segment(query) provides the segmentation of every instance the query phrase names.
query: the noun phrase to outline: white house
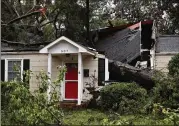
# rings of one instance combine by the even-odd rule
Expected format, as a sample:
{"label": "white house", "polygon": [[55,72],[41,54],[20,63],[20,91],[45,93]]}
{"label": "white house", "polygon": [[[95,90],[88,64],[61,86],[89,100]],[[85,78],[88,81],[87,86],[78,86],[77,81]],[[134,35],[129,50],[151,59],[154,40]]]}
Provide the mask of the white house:
{"label": "white house", "polygon": [[[156,39],[156,29],[154,21],[148,20],[150,21],[143,21],[136,24],[131,25],[131,24],[113,27],[109,28],[99,29],[93,32],[91,36],[92,41],[93,41],[92,45],[87,44],[96,48],[94,49],[89,47],[73,41],[63,36],[59,38],[53,42],[49,43],[35,43],[27,44],[14,42],[10,42],[1,40],[2,44],[1,53],[1,81],[7,81],[11,80],[16,76],[17,72],[12,69],[13,64],[19,64],[21,67],[21,79],[23,79],[22,71],[30,69],[33,73],[33,74],[30,80],[30,90],[33,92],[37,87],[38,80],[36,79],[36,75],[43,69],[53,81],[57,76],[58,71],[57,66],[61,65],[61,66],[65,65],[67,68],[67,72],[65,75],[63,83],[59,85],[59,89],[61,93],[61,100],[66,101],[70,100],[73,101],[77,101],[77,104],[80,105],[82,101],[89,100],[90,96],[87,87],[89,86],[93,86],[97,88],[104,85],[103,81],[110,80],[119,81],[120,79],[113,70],[108,68],[109,64],[108,60],[119,61],[123,63],[127,63],[133,66],[138,67],[142,69],[145,68],[161,70],[167,73],[167,65],[172,56],[179,53],[179,36],[175,35],[166,35],[160,36]],[[109,69],[111,74],[109,75]],[[48,92],[49,94],[50,86]]]}
{"label": "white house", "polygon": [[172,57],[179,53],[179,36],[177,35],[162,35],[158,37],[156,45],[155,56],[154,61],[156,71],[157,70],[159,70],[163,72],[168,72],[168,64]]}
{"label": "white house", "polygon": [[[85,88],[91,84],[95,84],[92,86],[99,87],[102,85],[102,81],[109,80],[108,63],[108,59],[104,55],[100,54],[92,48],[86,47],[67,38],[63,36],[53,42],[40,49],[28,50],[24,49],[18,50],[12,48],[16,46],[10,46],[10,44],[4,44],[1,53],[1,81],[7,81],[11,80],[15,77],[17,72],[12,69],[12,68],[15,63],[21,65],[21,79],[23,79],[22,71],[30,69],[33,74],[30,80],[30,90],[33,91],[37,88],[37,81],[36,76],[42,69],[47,72],[52,81],[57,77],[57,66],[62,65],[66,65],[67,69],[67,73],[66,74],[63,82],[59,88],[61,92],[61,100],[77,100],[77,104],[80,105],[82,101],[86,100],[89,96],[85,95]],[[49,93],[50,86],[48,91]]]}

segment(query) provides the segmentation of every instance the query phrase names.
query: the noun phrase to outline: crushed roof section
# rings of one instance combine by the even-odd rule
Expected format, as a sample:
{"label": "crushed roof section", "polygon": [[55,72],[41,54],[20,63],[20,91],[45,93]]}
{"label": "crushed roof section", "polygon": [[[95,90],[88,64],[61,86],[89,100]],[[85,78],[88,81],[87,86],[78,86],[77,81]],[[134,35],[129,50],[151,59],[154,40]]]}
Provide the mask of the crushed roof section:
{"label": "crushed roof section", "polygon": [[112,34],[112,35],[106,37],[106,38],[99,40],[96,44],[97,51],[104,51],[106,56],[111,60],[114,60],[126,63],[126,62],[128,63],[130,62],[140,55],[140,46],[141,38],[140,40],[141,31],[139,29],[135,30],[133,29],[127,28],[123,30],[122,30]]}
{"label": "crushed roof section", "polygon": [[5,40],[1,40],[1,52],[14,52],[29,51],[38,51],[46,45],[50,43],[49,42],[37,43],[28,43],[14,42]]}
{"label": "crushed roof section", "polygon": [[166,52],[175,52],[179,53],[179,35],[161,35],[163,36],[159,36],[158,39],[156,46],[156,51],[157,53]]}
{"label": "crushed roof section", "polygon": [[[33,43],[29,43],[15,42],[4,40],[2,38],[1,43],[1,52],[14,52],[29,51],[38,51],[44,47],[51,43],[52,42],[45,42]],[[95,49],[90,47],[87,45],[83,43],[78,42],[74,42],[86,49],[91,52],[95,52],[96,51]]]}

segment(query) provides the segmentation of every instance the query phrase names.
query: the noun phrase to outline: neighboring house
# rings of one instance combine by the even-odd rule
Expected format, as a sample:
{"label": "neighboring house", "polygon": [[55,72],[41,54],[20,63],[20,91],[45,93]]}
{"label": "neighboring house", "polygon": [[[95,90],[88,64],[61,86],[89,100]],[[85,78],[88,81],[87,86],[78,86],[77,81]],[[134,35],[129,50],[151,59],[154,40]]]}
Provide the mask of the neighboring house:
{"label": "neighboring house", "polygon": [[[42,69],[47,72],[52,81],[56,78],[58,73],[57,66],[62,65],[66,65],[67,69],[64,80],[59,88],[61,92],[61,100],[77,100],[77,104],[80,105],[83,100],[88,100],[90,95],[87,94],[85,89],[89,86],[99,87],[103,85],[102,82],[109,79],[108,64],[108,59],[104,55],[100,54],[92,48],[86,47],[67,38],[63,36],[48,45],[45,43],[39,43],[26,45],[22,43],[15,43],[4,41],[2,39],[1,62],[1,81],[9,81],[13,79],[17,75],[17,71],[13,71],[13,65],[17,63],[20,67],[21,80],[23,77],[23,73],[22,75],[23,70],[31,70],[33,74],[30,80],[30,90],[33,91],[37,88],[38,81],[36,77]],[[42,45],[46,45],[43,47],[42,49]]]}
{"label": "neighboring house", "polygon": [[179,35],[162,35],[158,37],[156,45],[155,62],[155,69],[160,70],[164,72],[168,72],[168,69],[167,69],[169,61],[170,61],[172,57],[179,53]]}

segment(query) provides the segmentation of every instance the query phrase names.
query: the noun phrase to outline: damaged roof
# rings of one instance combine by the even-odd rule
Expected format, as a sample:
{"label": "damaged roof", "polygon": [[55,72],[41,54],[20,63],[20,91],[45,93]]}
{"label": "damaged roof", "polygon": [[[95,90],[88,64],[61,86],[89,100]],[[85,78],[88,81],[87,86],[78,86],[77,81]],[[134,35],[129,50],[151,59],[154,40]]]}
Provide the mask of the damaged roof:
{"label": "damaged roof", "polygon": [[139,28],[139,24],[135,24],[134,26],[131,26],[124,29],[120,31],[118,31],[105,37],[104,39],[101,39],[95,43],[95,44],[97,51],[103,52],[103,50],[105,54],[110,60],[114,60],[122,62],[130,62],[136,58],[140,55],[140,50],[141,36],[141,32]]}
{"label": "damaged roof", "polygon": [[[120,26],[111,27],[109,28],[99,29],[96,31],[95,32],[95,36],[97,31],[97,37],[94,38],[98,38],[97,41],[96,41],[90,45],[89,44],[83,45],[86,43],[77,43],[86,47],[90,50],[93,50],[88,47],[92,47],[96,49],[99,53],[104,52],[107,58],[125,63],[129,63],[130,62],[139,56],[140,56],[141,32],[140,27],[140,23],[137,23],[133,24],[127,24]],[[38,51],[42,48],[50,43],[50,42],[33,43],[29,44],[19,43],[13,43],[1,40],[2,44],[2,48],[1,51],[4,52],[8,52],[15,51],[13,52],[24,51]],[[150,24],[153,22],[151,21],[143,21],[142,24]],[[94,47],[93,45],[94,43]]]}
{"label": "damaged roof", "polygon": [[[49,44],[53,42],[46,42],[30,43],[15,42],[4,40],[2,38],[1,43],[1,52],[14,52],[29,51],[38,51]],[[96,51],[95,49],[90,47],[84,43],[76,42],[74,43],[76,43],[82,47],[88,50],[89,51]]]}
{"label": "damaged roof", "polygon": [[159,36],[157,42],[156,47],[156,51],[157,53],[168,52],[175,52],[179,53],[179,35],[161,35],[163,36]]}
{"label": "damaged roof", "polygon": [[2,38],[1,43],[1,52],[14,52],[29,51],[38,51],[46,45],[50,43],[51,42],[36,43],[27,43],[15,42],[4,40]]}

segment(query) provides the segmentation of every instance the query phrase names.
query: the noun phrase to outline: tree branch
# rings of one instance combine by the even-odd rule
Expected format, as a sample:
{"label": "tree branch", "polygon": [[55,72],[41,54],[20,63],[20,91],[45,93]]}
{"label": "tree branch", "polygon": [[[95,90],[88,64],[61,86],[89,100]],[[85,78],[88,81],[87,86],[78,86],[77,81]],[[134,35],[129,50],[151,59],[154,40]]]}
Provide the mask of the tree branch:
{"label": "tree branch", "polygon": [[52,43],[50,42],[46,42],[32,43],[27,43],[17,42],[5,40],[6,39],[1,39],[1,43],[2,42],[10,44],[14,44],[27,45],[42,45]]}
{"label": "tree branch", "polygon": [[40,27],[42,27],[46,25],[54,22],[54,20],[53,20],[51,21],[50,21],[44,24],[40,25]]}
{"label": "tree branch", "polygon": [[2,39],[1,38],[1,42],[7,43],[10,44],[18,44],[25,45],[25,43],[19,42],[10,41]]}
{"label": "tree branch", "polygon": [[8,9],[12,16],[13,14],[14,16],[13,10],[12,12],[13,8],[12,10],[10,4],[6,3],[8,2],[6,1],[7,2],[3,1],[2,2]]}
{"label": "tree branch", "polygon": [[59,10],[56,15],[53,23],[54,25],[54,26],[56,33],[55,31],[56,35],[55,33],[56,40],[58,37],[57,32],[58,30],[56,26],[56,24],[58,17],[60,13],[60,10]]}
{"label": "tree branch", "polygon": [[34,5],[28,12],[27,11],[25,15],[31,12],[32,11],[34,11],[32,10],[36,7]]}
{"label": "tree branch", "polygon": [[[13,8],[18,18],[20,17],[19,13],[18,13],[16,8],[15,7],[14,5]],[[22,23],[23,23],[22,19],[21,22]]]}
{"label": "tree branch", "polygon": [[31,13],[30,13],[22,16],[14,19],[7,23],[7,24],[11,24],[15,22],[23,19],[24,18],[31,17],[29,16],[35,15],[40,13],[40,11],[36,11]]}
{"label": "tree branch", "polygon": [[144,87],[148,89],[150,89],[154,86],[154,82],[152,78],[153,72],[152,70],[146,69],[140,69],[118,61],[109,61],[110,65],[109,66],[109,70],[111,73],[111,77],[112,75],[114,80],[114,78],[118,81],[134,81]]}

